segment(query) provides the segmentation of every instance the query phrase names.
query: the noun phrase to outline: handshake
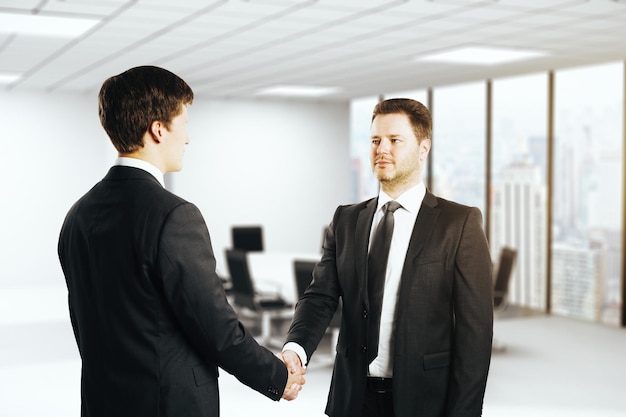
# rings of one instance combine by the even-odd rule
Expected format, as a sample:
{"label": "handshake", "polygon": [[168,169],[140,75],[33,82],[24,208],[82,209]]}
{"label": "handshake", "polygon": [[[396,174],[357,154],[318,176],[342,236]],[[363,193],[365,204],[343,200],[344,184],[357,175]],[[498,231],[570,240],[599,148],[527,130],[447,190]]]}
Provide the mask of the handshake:
{"label": "handshake", "polygon": [[303,365],[298,355],[294,352],[290,350],[286,350],[281,353],[277,354],[277,357],[283,361],[288,371],[288,377],[282,397],[284,399],[290,401],[296,399],[300,390],[305,383],[304,375],[306,374],[306,370]]}

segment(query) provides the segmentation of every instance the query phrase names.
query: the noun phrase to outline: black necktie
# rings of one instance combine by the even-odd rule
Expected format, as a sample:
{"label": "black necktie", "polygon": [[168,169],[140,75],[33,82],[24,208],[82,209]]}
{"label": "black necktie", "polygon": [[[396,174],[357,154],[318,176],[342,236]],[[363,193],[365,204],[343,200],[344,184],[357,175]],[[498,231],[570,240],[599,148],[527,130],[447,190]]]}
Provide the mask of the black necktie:
{"label": "black necktie", "polygon": [[368,291],[370,306],[369,322],[368,353],[368,363],[370,363],[377,357],[380,328],[380,321],[388,257],[394,225],[394,218],[393,213],[402,206],[395,201],[391,200],[383,206],[384,216],[380,221],[374,233],[370,248],[368,260]]}

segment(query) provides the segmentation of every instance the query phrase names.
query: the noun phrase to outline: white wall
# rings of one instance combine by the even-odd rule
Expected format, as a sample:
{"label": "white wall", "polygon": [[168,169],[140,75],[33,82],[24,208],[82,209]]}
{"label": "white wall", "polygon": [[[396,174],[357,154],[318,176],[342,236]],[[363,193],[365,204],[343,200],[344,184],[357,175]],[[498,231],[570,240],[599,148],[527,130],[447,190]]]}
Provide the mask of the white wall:
{"label": "white wall", "polygon": [[348,203],[350,194],[349,131],[349,103],[320,103],[217,101],[195,100],[189,111],[190,119],[188,129],[191,143],[186,150],[183,172],[171,174],[174,192],[199,206],[209,227],[219,267],[224,264],[223,257],[224,248],[230,246],[230,227],[234,224],[263,224],[266,251],[320,252],[323,228],[328,224],[337,205]]}
{"label": "white wall", "polygon": [[0,176],[2,195],[0,207],[0,284],[18,284],[45,283],[62,278],[56,251],[57,236],[65,214],[73,202],[103,176],[107,166],[115,155],[98,120],[96,98],[79,95],[8,93],[3,90],[0,94],[0,116],[2,120],[2,172]]}
{"label": "white wall", "polygon": [[[265,243],[268,251],[317,251],[321,242],[323,226],[330,220],[336,205],[349,202],[349,104],[244,101],[213,101],[197,99],[190,109],[189,131],[191,142],[187,149],[183,172],[170,175],[173,191],[198,205],[207,221],[220,268],[224,270],[223,251],[230,243],[229,227],[234,224],[262,224],[265,229]],[[0,91],[0,103],[2,158],[0,218],[0,287],[28,284],[58,283],[63,281],[56,253],[57,236],[63,219],[71,204],[105,174],[116,155],[98,120],[96,95],[21,93]]]}

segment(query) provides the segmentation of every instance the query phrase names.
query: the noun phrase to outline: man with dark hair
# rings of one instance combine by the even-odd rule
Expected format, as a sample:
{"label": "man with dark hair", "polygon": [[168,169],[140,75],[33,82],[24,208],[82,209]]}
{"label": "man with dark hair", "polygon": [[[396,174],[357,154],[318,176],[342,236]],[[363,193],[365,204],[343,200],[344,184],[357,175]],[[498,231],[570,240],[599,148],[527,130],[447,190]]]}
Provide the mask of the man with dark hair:
{"label": "man with dark hair", "polygon": [[432,118],[428,109],[419,102],[408,99],[391,99],[380,102],[374,109],[371,127],[371,167],[381,186],[378,197],[356,204],[338,207],[325,236],[322,258],[313,271],[311,283],[298,303],[283,351],[283,357],[292,369],[306,365],[332,318],[341,297],[342,301],[342,321],[337,345],[335,363],[326,412],[330,417],[479,417],[481,413],[491,354],[493,315],[492,264],[479,210],[436,197],[425,188],[421,172],[431,147]]}
{"label": "man with dark hair", "polygon": [[111,417],[136,416],[187,417],[219,416],[218,366],[234,375],[243,383],[274,400],[296,398],[304,379],[301,373],[289,373],[285,365],[271,352],[258,344],[240,322],[226,299],[220,279],[215,271],[215,261],[207,227],[197,207],[164,189],[163,173],[181,171],[184,148],[189,142],[186,130],[188,105],[194,100],[191,88],[175,74],[157,67],[144,66],[131,69],[105,81],[99,95],[99,112],[101,123],[118,152],[119,158],[103,179],[73,205],[67,215],[60,234],[58,252],[67,284],[70,315],[82,362],[81,397],[81,415]]}

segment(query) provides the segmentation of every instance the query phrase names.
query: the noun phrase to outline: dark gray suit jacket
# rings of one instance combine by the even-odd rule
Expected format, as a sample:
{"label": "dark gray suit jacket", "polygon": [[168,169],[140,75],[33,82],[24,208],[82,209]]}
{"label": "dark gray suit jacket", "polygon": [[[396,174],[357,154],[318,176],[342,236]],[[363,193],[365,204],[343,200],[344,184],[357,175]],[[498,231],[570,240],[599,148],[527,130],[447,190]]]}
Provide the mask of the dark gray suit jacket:
{"label": "dark gray suit jacket", "polygon": [[[393,381],[394,408],[397,417],[425,417],[480,416],[490,362],[493,320],[492,264],[479,210],[438,198],[427,191],[414,226],[403,269],[396,308]],[[359,204],[339,207],[326,234],[322,259],[314,269],[312,283],[299,301],[287,339],[302,345],[310,358],[331,320],[339,298],[343,299],[343,315],[326,413],[333,417],[350,417],[360,415],[367,374],[367,336],[369,309],[366,280],[369,233],[377,203],[376,198]]]}
{"label": "dark gray suit jacket", "polygon": [[116,166],[69,210],[60,234],[58,250],[68,289],[71,320],[82,361],[82,415],[115,417],[130,416],[190,417],[195,416],[211,417],[219,415],[218,386],[218,366],[235,375],[240,381],[274,400],[280,400],[287,378],[287,369],[269,350],[259,346],[240,322],[226,299],[221,282],[215,271],[215,261],[207,228],[199,210],[193,205],[164,189],[152,175],[140,169]]}

